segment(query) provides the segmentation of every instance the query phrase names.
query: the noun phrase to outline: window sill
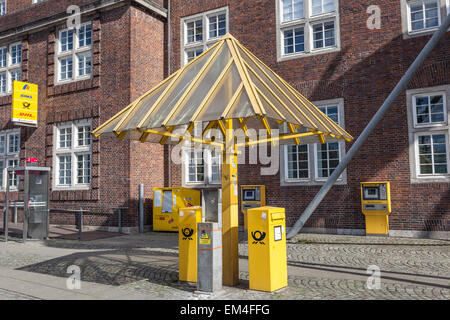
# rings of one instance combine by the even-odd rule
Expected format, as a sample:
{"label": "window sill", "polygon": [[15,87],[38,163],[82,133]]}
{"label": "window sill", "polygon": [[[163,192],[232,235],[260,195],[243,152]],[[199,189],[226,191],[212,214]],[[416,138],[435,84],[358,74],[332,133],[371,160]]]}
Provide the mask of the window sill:
{"label": "window sill", "polygon": [[[281,187],[298,186],[302,186],[306,187],[311,186],[323,186],[326,182],[328,180],[318,180],[310,181],[312,180],[307,181],[303,180],[282,180],[280,184]],[[347,185],[347,181],[343,179],[340,179],[336,181],[335,185]]]}
{"label": "window sill", "polygon": [[332,47],[324,49],[319,49],[308,52],[305,52],[287,55],[283,55],[277,59],[278,62],[282,62],[287,61],[294,59],[311,57],[313,56],[331,53],[337,52],[341,51],[340,47]]}
{"label": "window sill", "polygon": [[87,191],[91,190],[91,187],[89,186],[82,186],[68,187],[54,186],[52,190],[53,191]]}
{"label": "window sill", "polygon": [[435,27],[435,28],[426,29],[417,31],[409,31],[409,29],[407,33],[404,33],[404,39],[409,39],[418,37],[423,36],[432,35],[435,31],[439,29],[439,27]]}
{"label": "window sill", "polygon": [[436,176],[420,177],[416,177],[411,179],[411,184],[433,183],[450,183],[450,175],[446,175],[444,176]]}

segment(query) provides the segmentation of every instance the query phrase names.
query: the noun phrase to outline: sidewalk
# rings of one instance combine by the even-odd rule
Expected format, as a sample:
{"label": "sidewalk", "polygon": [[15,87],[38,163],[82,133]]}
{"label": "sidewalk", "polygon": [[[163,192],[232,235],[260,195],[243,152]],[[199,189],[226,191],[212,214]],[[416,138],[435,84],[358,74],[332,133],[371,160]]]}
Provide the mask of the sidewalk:
{"label": "sidewalk", "polygon": [[[23,244],[18,241],[0,242],[0,299],[143,299],[186,300],[209,299],[298,299],[302,300],[323,299],[450,299],[450,241],[437,240],[305,234],[301,234],[287,244],[289,287],[274,293],[259,292],[248,290],[248,255],[247,244],[243,236],[239,245],[240,283],[237,287],[225,287],[220,296],[208,297],[195,295],[196,285],[178,281],[178,234],[149,232],[145,234],[131,235],[88,241],[79,241],[54,239]],[[66,288],[67,268],[74,265],[81,269],[81,290],[70,290]],[[368,278],[367,268],[372,265],[379,266],[381,273],[381,288],[371,291],[365,286]]]}

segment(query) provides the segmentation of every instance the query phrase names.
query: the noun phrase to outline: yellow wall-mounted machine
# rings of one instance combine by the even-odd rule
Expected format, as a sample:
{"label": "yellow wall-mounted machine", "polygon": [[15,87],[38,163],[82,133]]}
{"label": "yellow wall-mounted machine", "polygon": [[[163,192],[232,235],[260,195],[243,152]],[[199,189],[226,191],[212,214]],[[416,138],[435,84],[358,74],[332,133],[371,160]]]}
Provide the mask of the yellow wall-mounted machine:
{"label": "yellow wall-mounted machine", "polygon": [[200,191],[187,188],[177,187],[179,188],[153,188],[153,231],[171,231],[176,232],[178,231],[179,211],[180,208],[185,208],[199,206],[201,205],[201,200]]}
{"label": "yellow wall-mounted machine", "polygon": [[248,222],[247,214],[247,210],[253,208],[261,207],[266,205],[265,192],[265,185],[241,185],[241,211],[244,216],[244,229],[247,230],[247,220]]}
{"label": "yellow wall-mounted machine", "polygon": [[391,212],[390,182],[361,182],[362,211],[366,219],[366,235],[389,235],[389,223],[388,216]]}

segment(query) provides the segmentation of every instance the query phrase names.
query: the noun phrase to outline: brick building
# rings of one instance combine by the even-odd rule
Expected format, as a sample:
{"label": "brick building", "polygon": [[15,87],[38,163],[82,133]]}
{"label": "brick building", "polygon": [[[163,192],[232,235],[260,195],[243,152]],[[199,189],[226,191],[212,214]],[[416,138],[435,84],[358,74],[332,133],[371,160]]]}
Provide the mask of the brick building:
{"label": "brick building", "polygon": [[[85,216],[85,223],[94,226],[117,227],[117,207],[129,207],[123,219],[123,226],[136,231],[137,221],[138,186],[141,182],[148,186],[163,185],[163,150],[160,146],[123,141],[119,143],[112,139],[91,139],[90,131],[109,118],[130,102],[164,79],[165,63],[165,33],[167,11],[160,1],[49,0],[45,1],[7,0],[5,15],[0,17],[0,143],[2,169],[8,166],[23,165],[26,158],[33,157],[38,158],[39,165],[52,167],[52,177],[51,208],[77,209],[81,207],[93,213]],[[18,127],[11,123],[11,81],[19,80],[39,84],[39,122],[37,128]],[[75,31],[67,29],[67,8],[71,5],[78,5],[81,12],[81,27]],[[69,214],[51,214],[49,223],[75,225],[75,217]],[[152,188],[147,188],[145,197],[150,198]],[[142,167],[143,158],[150,160]],[[3,174],[2,189],[6,188]],[[0,197],[5,197],[5,192],[1,192]],[[148,202],[146,210],[151,211]]]}
{"label": "brick building", "polygon": [[[200,54],[228,31],[264,62],[355,137],[359,135],[450,10],[450,0],[341,1],[335,0],[256,0],[248,1],[226,0],[204,1],[120,0],[44,0],[0,0],[0,41],[0,150],[5,149],[0,161],[3,167],[16,165],[28,157],[38,157],[41,164],[52,167],[52,206],[69,208],[83,206],[97,213],[90,215],[88,223],[94,226],[115,227],[117,223],[114,207],[129,206],[124,224],[132,231],[137,227],[138,184],[146,185],[146,225],[151,223],[151,188],[157,186],[186,186],[194,188],[219,188],[216,167],[205,165],[196,156],[184,165],[169,164],[170,147],[104,138],[90,140],[87,132],[102,123],[160,81]],[[358,154],[305,226],[306,231],[364,234],[365,225],[360,204],[360,182],[386,180],[391,181],[392,209],[390,224],[391,234],[419,236],[448,234],[450,206],[450,128],[449,124],[450,84],[450,36],[448,32]],[[260,176],[261,165],[239,165],[239,184],[265,184],[268,204],[286,208],[288,226],[293,224],[350,147],[351,143],[333,143],[324,145],[292,146],[280,148],[280,169],[276,175]],[[11,95],[8,91],[12,78],[39,84],[39,128],[16,127],[10,121]],[[67,7],[74,4],[80,6],[82,14],[81,27],[74,33],[66,28]],[[51,215],[51,223],[74,224],[73,217],[65,215]],[[380,14],[380,27],[372,18]],[[4,66],[1,49],[5,52]]]}

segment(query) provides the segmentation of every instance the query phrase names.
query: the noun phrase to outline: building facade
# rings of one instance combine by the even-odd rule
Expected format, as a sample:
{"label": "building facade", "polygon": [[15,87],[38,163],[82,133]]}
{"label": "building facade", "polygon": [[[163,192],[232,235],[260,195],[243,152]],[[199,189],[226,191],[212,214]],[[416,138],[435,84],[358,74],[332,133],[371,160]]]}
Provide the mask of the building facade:
{"label": "building facade", "polygon": [[[321,0],[187,1],[172,0],[170,4],[170,74],[202,52],[219,36],[229,32],[253,53],[329,116],[355,137],[359,135],[449,12],[449,2],[441,0],[355,1]],[[304,227],[305,231],[365,234],[365,221],[361,209],[360,183],[368,181],[391,181],[392,213],[390,217],[390,234],[419,236],[440,235],[449,230],[450,204],[449,120],[450,68],[450,33],[447,33],[371,136]],[[290,146],[280,148],[280,169],[276,175],[262,177],[259,164],[239,165],[239,185],[265,184],[267,204],[286,208],[287,224],[292,226],[351,146],[351,143],[333,143],[324,145]],[[190,156],[192,160],[183,166],[171,166],[171,185],[210,187],[218,186],[218,181],[210,180],[214,162],[210,166],[198,163],[198,156]],[[197,170],[193,169],[192,163],[197,163]],[[203,172],[200,176],[191,172]]]}
{"label": "building facade", "polygon": [[[0,154],[0,165],[4,168],[21,164],[29,157],[37,157],[41,164],[52,167],[51,207],[72,208],[82,206],[93,212],[86,222],[93,226],[116,227],[117,207],[129,207],[123,224],[132,232],[138,225],[137,205],[139,184],[144,184],[146,192],[146,224],[151,224],[152,187],[182,186],[200,189],[220,187],[220,155],[186,150],[188,160],[180,166],[169,161],[170,147],[104,138],[91,138],[88,133],[166,77],[199,55],[228,32],[354,137],[358,136],[450,11],[450,0],[341,1],[337,0],[258,0],[248,1],[226,0],[205,1],[155,0],[88,0],[68,1],[0,0]],[[390,180],[392,201],[391,235],[424,236],[448,235],[450,206],[450,54],[450,34],[447,33],[343,174],[305,226],[306,231],[364,234],[365,223],[361,208],[360,182]],[[286,208],[288,227],[294,223],[351,147],[351,143],[280,147],[279,169],[274,175],[261,175],[262,163],[239,165],[239,184],[265,184],[267,204]],[[17,127],[10,122],[11,82],[18,79],[39,84],[39,126],[35,128]],[[74,31],[67,28],[67,8],[75,3],[81,10],[80,27]],[[72,215],[51,215],[51,224],[75,224]]]}
{"label": "building facade", "polygon": [[[124,207],[122,226],[131,232],[137,230],[138,218],[136,214],[138,203],[139,184],[150,185],[164,185],[163,148],[155,145],[146,145],[128,141],[119,142],[106,138],[98,139],[91,137],[90,132],[125,106],[164,79],[166,59],[165,44],[167,12],[161,1],[138,1],[48,0],[44,1],[8,0],[0,20],[0,143],[2,178],[2,191],[6,190],[6,168],[24,164],[26,158],[37,158],[40,166],[52,167],[50,204],[52,208],[76,210],[80,208],[91,211],[83,218],[86,225],[109,227],[118,227],[118,207]],[[39,84],[39,119],[37,128],[21,127],[11,124],[11,86],[13,79]],[[51,213],[50,224],[76,225],[74,214]],[[74,5],[78,6],[80,14],[79,28],[68,28],[68,23],[77,23],[76,19],[68,19],[68,15],[78,13],[67,9]],[[147,187],[145,196],[149,199],[153,191]],[[147,200],[146,211],[151,211],[151,205]],[[1,192],[0,197],[5,198],[5,192]],[[12,197],[18,197],[13,191]],[[145,166],[142,159],[147,159]]]}

